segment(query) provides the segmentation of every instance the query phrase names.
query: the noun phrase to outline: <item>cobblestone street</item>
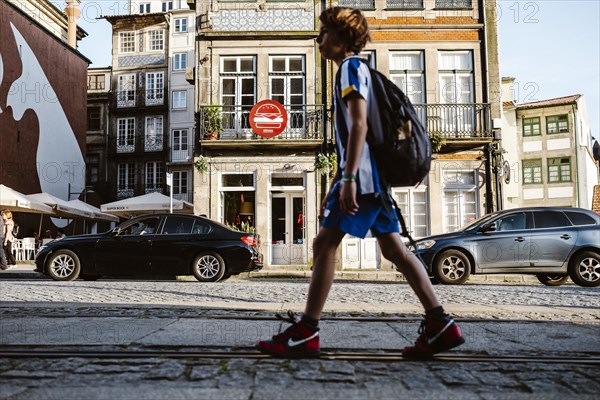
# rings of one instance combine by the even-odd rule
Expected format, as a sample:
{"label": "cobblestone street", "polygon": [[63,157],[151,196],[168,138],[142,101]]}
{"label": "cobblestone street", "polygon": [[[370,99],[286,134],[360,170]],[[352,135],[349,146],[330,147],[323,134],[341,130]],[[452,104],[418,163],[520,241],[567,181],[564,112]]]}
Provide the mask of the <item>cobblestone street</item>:
{"label": "cobblestone street", "polygon": [[[0,398],[15,399],[163,399],[303,399],[310,398],[341,399],[391,398],[529,399],[598,398],[600,364],[542,362],[412,361],[281,360],[269,358],[242,358],[217,359],[164,356],[131,358],[99,357],[0,357]],[[213,285],[190,281],[104,280],[95,281],[55,282],[45,279],[0,279],[0,349],[70,351],[109,350],[142,352],[147,350],[181,353],[210,350],[220,353],[251,351],[254,341],[277,333],[281,324],[273,319],[273,311],[302,310],[308,286],[307,279],[234,279]],[[460,286],[435,286],[445,305],[458,319],[467,343],[454,353],[461,355],[504,355],[570,357],[598,357],[596,342],[600,334],[600,312],[597,289],[575,286],[547,287],[537,283],[473,282]],[[371,354],[397,352],[416,338],[421,308],[406,282],[339,281],[334,285],[321,326],[323,350],[332,352],[361,351]]]}

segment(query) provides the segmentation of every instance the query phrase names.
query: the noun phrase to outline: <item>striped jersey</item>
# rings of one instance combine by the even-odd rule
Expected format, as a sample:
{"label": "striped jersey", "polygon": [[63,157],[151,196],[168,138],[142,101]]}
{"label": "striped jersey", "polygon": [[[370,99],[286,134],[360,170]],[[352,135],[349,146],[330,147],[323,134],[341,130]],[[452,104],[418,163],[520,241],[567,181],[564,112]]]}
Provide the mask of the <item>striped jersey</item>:
{"label": "striped jersey", "polygon": [[[379,109],[372,90],[370,71],[364,60],[360,60],[360,56],[354,55],[344,59],[340,67],[340,73],[336,76],[334,109],[335,117],[336,151],[338,158],[339,168],[343,171],[346,161],[346,150],[351,122],[346,100],[351,93],[356,92],[367,102],[367,117],[370,131],[377,136],[382,136],[381,120],[379,116]],[[366,141],[360,157],[357,175],[357,194],[376,194],[386,190],[381,187],[374,153]]]}

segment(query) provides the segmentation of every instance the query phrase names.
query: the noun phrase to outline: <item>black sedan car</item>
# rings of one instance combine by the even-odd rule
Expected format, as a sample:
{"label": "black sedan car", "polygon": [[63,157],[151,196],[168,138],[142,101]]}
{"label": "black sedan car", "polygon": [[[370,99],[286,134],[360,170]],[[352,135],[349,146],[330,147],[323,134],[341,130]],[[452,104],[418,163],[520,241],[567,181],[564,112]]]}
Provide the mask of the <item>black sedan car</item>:
{"label": "black sedan car", "polygon": [[215,282],[243,272],[253,271],[262,268],[262,255],[259,253],[257,239],[254,235],[233,230],[221,224],[203,217],[177,214],[154,214],[134,218],[127,221],[107,233],[74,236],[50,242],[40,248],[36,256],[36,271],[43,273],[58,281],[69,281],[79,278],[93,280],[103,276],[126,276],[193,275],[201,282]]}
{"label": "black sedan car", "polygon": [[470,274],[492,274],[496,273],[509,274],[534,274],[543,283],[550,286],[556,286],[565,283],[569,276],[579,286],[592,287],[600,286],[600,216],[591,211],[577,208],[544,208],[540,207],[505,210],[487,215],[456,232],[424,238],[417,241],[416,253],[420,255],[434,281],[447,284],[460,284],[466,281]]}

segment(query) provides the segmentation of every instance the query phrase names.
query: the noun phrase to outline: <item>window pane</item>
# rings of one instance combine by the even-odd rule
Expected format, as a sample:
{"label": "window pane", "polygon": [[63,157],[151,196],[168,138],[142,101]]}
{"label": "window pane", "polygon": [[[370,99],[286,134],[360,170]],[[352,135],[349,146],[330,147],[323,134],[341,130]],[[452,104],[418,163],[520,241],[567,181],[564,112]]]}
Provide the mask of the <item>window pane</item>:
{"label": "window pane", "polygon": [[191,234],[194,226],[194,219],[186,217],[180,216],[168,216],[164,225],[162,232],[164,234]]}
{"label": "window pane", "polygon": [[231,187],[250,186],[250,187],[254,185],[253,178],[253,174],[222,174],[222,187]]}
{"label": "window pane", "polygon": [[534,213],[535,228],[548,228],[569,226],[571,225],[567,218],[565,217],[563,213],[554,211],[539,211]]}
{"label": "window pane", "polygon": [[224,59],[223,62],[223,72],[227,73],[232,72],[237,72],[237,66],[236,59]]}
{"label": "window pane", "polygon": [[581,225],[594,225],[595,223],[595,219],[590,216],[580,212],[575,212],[567,211],[565,213],[570,220],[573,224],[578,226]]}
{"label": "window pane", "polygon": [[302,72],[303,70],[303,65],[302,58],[291,58],[289,62],[289,68],[290,72]]}
{"label": "window pane", "polygon": [[285,59],[283,58],[273,58],[272,61],[272,71],[275,72],[285,72]]}
{"label": "window pane", "polygon": [[241,59],[240,66],[240,72],[253,72],[254,70],[254,66],[253,59],[251,58],[243,58],[245,59]]}

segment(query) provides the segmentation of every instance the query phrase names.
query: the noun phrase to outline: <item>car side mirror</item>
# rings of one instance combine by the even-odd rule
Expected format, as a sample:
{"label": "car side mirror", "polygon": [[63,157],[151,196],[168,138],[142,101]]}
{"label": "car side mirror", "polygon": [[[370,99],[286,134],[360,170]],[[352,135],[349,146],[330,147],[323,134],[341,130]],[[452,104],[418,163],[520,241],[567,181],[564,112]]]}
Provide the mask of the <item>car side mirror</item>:
{"label": "car side mirror", "polygon": [[489,232],[496,231],[496,227],[494,223],[488,223],[490,224],[485,224],[480,227],[479,232],[485,233]]}

